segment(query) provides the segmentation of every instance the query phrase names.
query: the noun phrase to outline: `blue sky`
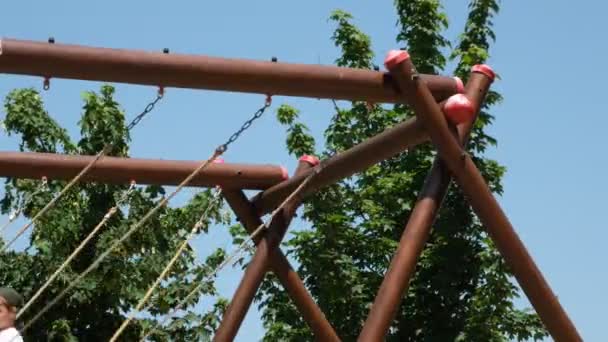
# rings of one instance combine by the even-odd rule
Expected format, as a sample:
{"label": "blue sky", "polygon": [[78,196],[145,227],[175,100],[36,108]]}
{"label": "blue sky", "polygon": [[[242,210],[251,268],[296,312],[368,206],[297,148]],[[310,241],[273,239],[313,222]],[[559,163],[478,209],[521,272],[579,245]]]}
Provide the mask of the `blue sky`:
{"label": "blue sky", "polygon": [[[505,101],[493,110],[496,120],[490,131],[500,144],[488,154],[508,168],[504,180],[505,194],[499,199],[517,231],[586,341],[605,341],[608,274],[606,270],[608,229],[605,219],[608,163],[603,132],[608,123],[603,97],[607,72],[602,63],[608,51],[604,36],[607,5],[604,1],[581,0],[577,2],[557,0],[553,1],[504,1],[496,22],[497,43],[492,47],[490,63],[501,77],[493,86],[505,96]],[[261,59],[277,56],[280,61],[328,64],[336,58],[337,52],[329,38],[333,29],[327,18],[332,10],[338,8],[351,12],[360,28],[372,37],[377,64],[381,65],[385,52],[395,47],[396,17],[392,2],[307,1],[303,2],[274,1],[240,2],[167,1],[39,2],[22,0],[4,3],[0,36],[22,39],[43,40],[53,35],[57,42],[159,51],[166,46],[174,52]],[[219,92],[169,89],[166,96],[154,112],[137,127],[133,135],[132,155],[137,157],[172,159],[204,159],[264,101],[263,96]],[[274,110],[258,122],[226,154],[227,161],[282,164],[293,171],[295,164],[282,147],[284,132],[273,119]],[[53,79],[50,91],[42,93],[46,106],[53,117],[77,136],[76,123],[80,115],[82,90],[99,90],[100,83]],[[289,103],[301,109],[303,118],[315,135],[320,136],[332,113],[329,101],[275,97],[274,104]],[[156,88],[118,84],[116,96],[130,117],[141,111],[147,102],[155,96]],[[468,1],[444,1],[451,22],[446,36],[455,41],[465,19]],[[30,86],[42,89],[42,79],[1,75],[0,96],[4,97],[12,88]],[[252,310],[247,317],[237,340],[257,340],[263,333],[258,314]],[[225,231],[220,226],[208,239],[198,239],[196,245],[202,255],[217,246],[231,247]],[[240,270],[229,270],[221,274],[219,283],[224,295],[230,296],[241,274]],[[16,139],[1,135],[0,150],[16,150]],[[186,190],[177,203],[191,196],[194,190]]]}

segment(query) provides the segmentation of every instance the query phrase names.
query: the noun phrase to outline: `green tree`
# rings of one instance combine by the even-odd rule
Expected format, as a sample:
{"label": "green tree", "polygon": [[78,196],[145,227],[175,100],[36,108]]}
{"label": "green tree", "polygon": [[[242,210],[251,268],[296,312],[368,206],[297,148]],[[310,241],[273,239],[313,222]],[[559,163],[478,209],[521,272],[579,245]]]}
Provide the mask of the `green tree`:
{"label": "green tree", "polygon": [[[27,340],[88,341],[107,340],[124,320],[162,270],[188,232],[212,199],[210,191],[201,191],[182,207],[165,207],[107,258],[61,301],[45,314],[26,333]],[[37,221],[29,238],[29,246],[23,251],[8,250],[0,255],[0,284],[7,284],[19,290],[27,299],[41,286],[125,192],[127,186],[84,183],[73,187],[54,207]],[[80,125],[80,139],[75,141],[46,113],[40,95],[33,89],[20,89],[12,91],[6,98],[4,127],[8,135],[16,135],[20,140],[20,151],[94,155],[109,143],[113,145],[108,155],[128,157],[129,133],[125,125],[125,115],[113,98],[114,88],[102,85],[100,92],[86,92]],[[212,333],[227,303],[221,298],[209,312],[197,313],[192,309],[201,295],[216,295],[215,283],[207,276],[225,257],[223,250],[218,249],[202,263],[196,262],[195,252],[189,248],[182,255],[167,279],[157,291],[145,313],[133,321],[122,336],[123,340],[137,341],[142,331],[159,325],[158,318],[164,315],[202,281],[204,285],[188,304],[188,311],[171,321],[169,326],[160,328],[152,338],[165,341],[169,335],[178,340],[197,340]],[[157,185],[138,188],[130,194],[127,205],[121,207],[102,230],[23,317],[25,323],[70,283],[133,224],[137,221],[161,199],[166,191]],[[37,188],[37,180],[7,179],[1,207],[3,214],[12,210]],[[49,191],[33,197],[23,212],[26,217],[31,218],[66,185],[64,181],[50,181]],[[210,222],[226,223],[229,218],[215,206],[201,232],[206,233]],[[6,243],[0,239],[0,247]]]}
{"label": "green tree", "polygon": [[[291,257],[298,262],[298,270],[312,294],[340,336],[346,341],[356,340],[378,289],[435,155],[430,143],[401,154],[324,190],[307,200],[302,218],[311,224],[312,229],[296,231],[284,245]],[[535,313],[514,308],[513,300],[520,294],[509,278],[510,273],[458,188],[452,187],[444,203],[410,285],[390,330],[388,341],[498,341],[540,339],[547,335]],[[443,34],[448,25],[447,16],[438,0],[395,0],[399,31],[396,39],[411,55],[419,71],[425,73],[444,73],[448,59],[456,62],[455,74],[466,81],[471,66],[486,61],[493,37],[492,20],[499,10],[498,0],[471,0],[466,25],[454,48]],[[399,105],[389,109],[354,101],[347,109],[337,109],[325,134],[324,150],[315,152],[315,142],[295,108],[285,105],[278,109],[278,121],[288,127],[286,145],[289,153],[296,156],[312,152],[325,158],[348,148],[415,114],[408,107]],[[277,280],[271,276],[266,279],[257,298],[262,309],[267,340],[309,340],[311,333]],[[337,25],[332,39],[341,52],[336,65],[367,69],[372,69],[373,52],[370,38],[355,26],[351,15],[343,11],[335,11],[329,18]],[[483,131],[494,120],[487,110],[502,99],[498,93],[491,92],[474,129],[469,147],[474,160],[496,194],[502,193],[501,179],[506,169],[495,161],[484,157],[484,151],[497,142]]]}

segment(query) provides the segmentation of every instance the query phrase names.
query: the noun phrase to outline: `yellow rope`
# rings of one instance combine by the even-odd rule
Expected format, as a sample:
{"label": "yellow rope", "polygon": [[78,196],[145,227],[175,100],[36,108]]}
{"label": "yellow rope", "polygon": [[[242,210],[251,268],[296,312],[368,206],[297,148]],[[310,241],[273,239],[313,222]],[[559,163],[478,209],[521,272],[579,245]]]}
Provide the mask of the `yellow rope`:
{"label": "yellow rope", "polygon": [[[219,265],[212,272],[207,278],[212,279],[220,271],[233,260],[245,249],[247,244],[252,241],[264,230],[270,225],[278,213],[282,210],[284,206],[300,193],[308,182],[312,179],[316,172],[312,172],[281,204],[273,211],[267,221],[259,225],[237,248],[234,252],[230,255]],[[177,307],[172,310],[159,324],[148,331],[139,341],[142,342],[151,335],[158,330],[158,326],[162,326],[180,310],[184,307],[184,306],[201,288],[204,284],[204,280],[201,280],[199,284],[185,297],[178,303]]]}
{"label": "yellow rope", "polygon": [[0,251],[0,253],[7,249],[22,235],[32,226],[35,221],[53,207],[54,204],[77,183],[93,166],[98,160],[110,150],[111,145],[106,145],[84,169],[65,186],[59,194],[55,197],[42,209],[26,224],[17,232],[16,236],[5,245]]}
{"label": "yellow rope", "polygon": [[170,195],[162,200],[141,219],[135,224],[118,240],[109,248],[105,251],[84,271],[74,280],[57,296],[40,311],[24,326],[23,331],[24,331],[34,323],[45,313],[68,293],[79,282],[94,269],[116,248],[129,237],[155,214],[159,209],[167,204],[169,200],[173,198],[185,186],[201,171],[209,165],[214,160],[221,155],[222,151],[217,149],[213,154],[211,158],[201,163],[190,175],[184,179]]}
{"label": "yellow rope", "polygon": [[219,187],[214,196],[212,203],[209,204],[199,219],[195,224],[178,249],[173,257],[152,285],[147,291],[143,298],[139,302],[136,307],[111,338],[110,342],[114,342],[122,333],[133,319],[135,315],[142,309],[149,299],[154,291],[169,272],[184,250],[188,245],[189,242],[201,228],[205,219],[206,219],[210,209],[219,198],[221,191]]}
{"label": "yellow rope", "polygon": [[116,203],[112,208],[110,208],[103,218],[89,234],[72,253],[51,276],[45,283],[18,312],[16,318],[18,319],[35,301],[57,277],[83,249],[87,244],[107,222],[118,210],[119,206],[124,203],[135,188],[135,182],[132,182],[130,187],[127,191]]}
{"label": "yellow rope", "polygon": [[30,196],[26,198],[22,204],[18,206],[17,210],[10,214],[8,220],[0,229],[0,233],[1,235],[8,226],[18,218],[21,213],[33,199],[37,194],[43,191],[47,190],[47,177],[42,177],[41,183],[35,191]]}

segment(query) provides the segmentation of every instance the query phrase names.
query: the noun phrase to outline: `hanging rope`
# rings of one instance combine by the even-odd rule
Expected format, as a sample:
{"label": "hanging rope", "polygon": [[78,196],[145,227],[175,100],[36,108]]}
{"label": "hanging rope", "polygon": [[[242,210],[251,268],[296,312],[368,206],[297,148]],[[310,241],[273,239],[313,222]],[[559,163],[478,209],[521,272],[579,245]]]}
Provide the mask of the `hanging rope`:
{"label": "hanging rope", "polygon": [[107,222],[118,210],[120,206],[126,202],[133,191],[134,191],[136,183],[133,181],[128,189],[115,204],[112,208],[110,208],[101,221],[97,225],[72,253],[49,278],[44,284],[30,299],[20,310],[17,314],[16,318],[18,319],[36,300],[56,278],[70,263],[82,250],[87,244]]}
{"label": "hanging rope", "polygon": [[[249,243],[254,241],[257,236],[264,230],[268,228],[276,216],[283,208],[289,202],[303,190],[306,185],[318,172],[312,172],[271,214],[269,218],[255,229],[237,248],[237,249],[215,268],[207,278],[210,280],[218,274],[221,270],[235,259],[240,256],[243,251],[247,249]],[[201,280],[197,286],[185,297],[181,300],[175,308],[171,310],[169,314],[164,318],[158,326],[162,326],[166,324],[168,320],[175,316],[178,311],[183,309],[184,305],[201,289],[204,284],[204,280]],[[139,341],[142,342],[159,329],[154,327],[144,335]]]}
{"label": "hanging rope", "polygon": [[263,106],[254,113],[253,117],[246,121],[241,128],[228,139],[225,143],[218,146],[213,153],[210,158],[204,161],[189,175],[182,181],[170,195],[162,199],[155,207],[150,210],[135,224],[106,250],[86,269],[40,311],[25,325],[22,331],[24,331],[34,323],[45,313],[60,300],[86,276],[93,270],[111,253],[154,215],[159,209],[163,207],[193,179],[199,172],[203,170],[216,159],[224,153],[233,142],[237,140],[240,135],[251,126],[252,122],[259,118],[271,104],[271,99],[268,95]]}
{"label": "hanging rope", "polygon": [[34,192],[23,201],[21,205],[19,205],[17,209],[10,214],[8,220],[0,229],[0,234],[2,234],[6,228],[7,228],[18,218],[21,213],[29,204],[33,199],[36,196],[40,193],[48,190],[48,183],[46,177],[42,177],[41,183]]}
{"label": "hanging rope", "polygon": [[[32,226],[34,222],[52,208],[56,202],[76,184],[94,165],[100,158],[108,153],[113,148],[113,144],[107,144],[85,167],[82,171],[68,183],[57,196],[56,196],[26,224],[17,232],[16,236],[0,249],[0,253],[7,249],[22,235]],[[127,131],[129,131],[139,123],[143,117],[153,110],[155,105],[164,95],[164,91],[161,86],[156,98],[145,107],[144,111],[135,117],[127,127]]]}
{"label": "hanging rope", "polygon": [[218,187],[210,203],[197,222],[193,226],[191,230],[177,250],[173,257],[169,262],[150,288],[147,291],[144,296],[139,302],[136,307],[113,335],[109,342],[115,341],[122,333],[135,316],[145,305],[156,288],[167,275],[183,252],[192,238],[199,232],[205,221],[211,208],[215,206],[219,201],[221,193],[221,189]]}

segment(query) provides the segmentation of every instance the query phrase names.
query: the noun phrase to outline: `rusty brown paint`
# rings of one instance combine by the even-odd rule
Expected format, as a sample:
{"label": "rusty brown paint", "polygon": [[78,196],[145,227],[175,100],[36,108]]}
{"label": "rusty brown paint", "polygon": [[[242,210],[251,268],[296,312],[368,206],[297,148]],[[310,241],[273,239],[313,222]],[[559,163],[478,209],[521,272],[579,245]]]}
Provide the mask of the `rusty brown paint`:
{"label": "rusty brown paint", "polygon": [[[179,161],[108,157],[103,157],[94,164],[81,181],[98,182],[114,184],[129,184],[132,179],[139,184],[174,185],[178,184],[198,167],[202,161]],[[95,157],[42,153],[18,152],[0,152],[0,177],[12,177],[38,179],[44,176],[51,180],[70,180],[80,172]],[[284,171],[280,166],[264,165],[234,164],[230,163],[218,164],[213,163],[194,177],[189,186],[211,187],[218,185],[226,188],[247,189],[265,189],[284,180]]]}
{"label": "rusty brown paint", "polygon": [[[275,274],[302,315],[303,318],[314,334],[316,339],[320,341],[340,341],[332,326],[327,320],[323,313],[310,295],[302,281],[285,256],[278,247],[271,252],[273,253],[269,260],[270,268]],[[238,190],[223,190],[224,197],[237,216],[240,221],[249,233],[253,232],[262,222],[243,192]]]}
{"label": "rusty brown paint", "polygon": [[[423,186],[417,202],[412,211],[401,238],[399,245],[381,285],[358,340],[363,341],[379,341],[384,340],[399,307],[404,294],[408,291],[409,282],[414,273],[419,258],[430,233],[432,225],[449,187],[451,180],[451,175],[440,159],[436,158]],[[492,80],[483,74],[473,73],[470,78],[466,87],[465,93],[478,111],[484,99]],[[458,126],[459,142],[465,146],[475,119],[471,120]]]}
{"label": "rusty brown paint", "polygon": [[[319,173],[304,187],[303,194],[308,195],[324,187],[363,170],[383,160],[387,159],[428,140],[428,136],[424,128],[416,118],[411,118],[390,128],[379,134],[347,150],[322,161],[317,167]],[[290,178],[288,181],[278,184],[255,196],[252,200],[258,212],[263,213],[270,212],[300,184],[312,170],[304,174]]]}
{"label": "rusty brown paint", "polygon": [[[252,259],[248,265],[233,297],[214,336],[214,341],[232,341],[236,336],[244,318],[253,300],[254,296],[271,264],[271,256],[277,251],[297,208],[300,204],[300,196],[295,196],[285,204],[276,215],[270,224],[264,235],[259,241]],[[301,160],[296,171],[296,175],[304,174],[306,170],[310,169],[311,165]]]}
{"label": "rusty brown paint", "polygon": [[[369,101],[380,103],[392,103],[401,101],[402,97],[397,95],[396,87],[389,74],[384,72],[331,66],[325,66],[211,57],[201,55],[169,54],[133,50],[90,47],[83,46],[9,39],[1,39],[0,44],[0,73],[19,74],[46,77],[138,84],[158,86],[229,91],[320,98]],[[457,92],[457,84],[453,78],[433,75],[423,75],[438,100],[444,99]]]}
{"label": "rusty brown paint", "polygon": [[409,58],[389,70],[403,91],[403,96],[408,98],[417,116],[427,129],[431,139],[442,159],[446,164],[460,188],[466,196],[473,209],[488,232],[493,241],[547,329],[555,341],[582,341],[580,335],[522,242],[496,200],[481,174],[468,154],[464,152],[447,123],[441,111],[425,83],[413,73],[415,69]]}

